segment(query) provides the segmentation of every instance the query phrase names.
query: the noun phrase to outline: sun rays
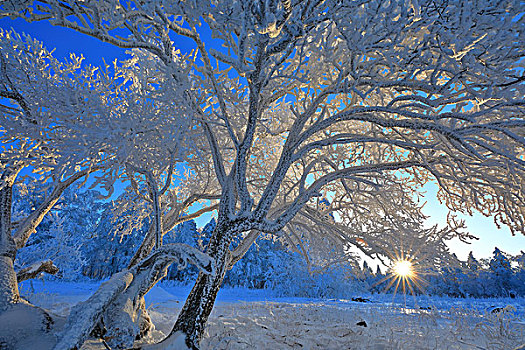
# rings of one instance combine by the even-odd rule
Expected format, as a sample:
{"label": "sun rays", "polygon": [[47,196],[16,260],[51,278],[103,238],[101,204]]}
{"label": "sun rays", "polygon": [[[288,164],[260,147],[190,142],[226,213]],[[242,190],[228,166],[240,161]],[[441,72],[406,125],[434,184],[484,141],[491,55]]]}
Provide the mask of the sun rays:
{"label": "sun rays", "polygon": [[415,288],[422,292],[426,281],[423,279],[419,270],[417,262],[414,257],[405,256],[402,252],[398,255],[391,257],[392,263],[386,276],[374,285],[378,285],[388,281],[388,282],[384,289],[385,293],[393,287],[394,287],[394,296],[396,295],[400,287],[405,296],[408,291],[415,296]]}

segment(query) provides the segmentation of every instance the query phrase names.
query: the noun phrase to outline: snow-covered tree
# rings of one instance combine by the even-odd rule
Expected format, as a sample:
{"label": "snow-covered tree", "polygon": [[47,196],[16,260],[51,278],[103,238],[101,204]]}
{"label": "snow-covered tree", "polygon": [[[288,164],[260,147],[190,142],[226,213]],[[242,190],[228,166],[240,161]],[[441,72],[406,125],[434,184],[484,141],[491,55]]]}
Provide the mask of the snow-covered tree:
{"label": "snow-covered tree", "polygon": [[426,291],[432,294],[445,295],[457,297],[475,297],[479,298],[494,297],[515,297],[519,295],[524,295],[525,291],[523,288],[523,270],[512,266],[511,261],[519,260],[519,255],[513,257],[497,248],[495,248],[492,258],[477,260],[471,252],[466,262],[461,262],[466,266],[462,269],[454,266],[446,267],[427,277],[428,287]]}
{"label": "snow-covered tree", "polygon": [[[90,67],[81,67],[82,59],[73,55],[67,62],[59,62],[38,42],[26,36],[22,37],[15,33],[1,30],[0,35],[0,74],[2,78],[0,86],[0,141],[2,145],[0,152],[0,182],[2,222],[0,233],[0,249],[3,258],[0,263],[3,279],[1,290],[0,310],[19,299],[13,267],[16,251],[25,245],[46,214],[57,202],[65,189],[78,180],[87,178],[90,173],[112,165],[112,160],[107,153],[101,152],[100,142],[90,125],[100,123],[100,117],[108,114],[108,105],[103,93],[111,82],[104,78],[96,79],[94,70]],[[15,223],[11,223],[12,188],[21,173],[33,174],[48,195]]]}
{"label": "snow-covered tree", "polygon": [[481,268],[481,266],[479,262],[474,256],[472,251],[470,251],[467,260],[466,265],[468,270],[472,273],[477,274]]}
{"label": "snow-covered tree", "polygon": [[465,284],[464,288],[468,296],[472,296],[477,297],[483,296],[485,287],[482,279],[483,271],[483,267],[479,261],[475,258],[472,251],[470,251],[466,263],[466,272],[467,278],[464,282]]}
{"label": "snow-covered tree", "polygon": [[373,293],[378,293],[385,292],[386,287],[387,286],[383,283],[386,282],[386,277],[383,273],[379,265],[376,267],[376,271],[373,277],[370,278],[368,282],[368,290],[372,292]]}
{"label": "snow-covered tree", "polygon": [[[129,180],[134,186],[141,181],[134,178],[141,175],[151,195],[143,197],[152,204],[154,216],[158,218],[158,193],[164,194],[170,186],[175,166],[182,161],[181,155],[190,156],[191,138],[193,133],[188,131],[192,116],[181,101],[175,103],[187,88],[185,79],[173,80],[173,71],[180,77],[187,77],[182,66],[174,63],[169,67],[169,82],[161,82],[167,70],[159,69],[150,58],[142,59],[142,65],[135,64],[142,52],[132,53],[132,58],[119,66],[98,68],[82,65],[82,59],[72,55],[67,62],[60,62],[40,43],[27,36],[21,36],[12,32],[0,31],[0,43],[2,48],[0,73],[2,77],[0,89],[1,124],[0,193],[0,247],[1,255],[0,306],[1,310],[23,303],[19,295],[14,264],[17,251],[25,245],[45,216],[56,204],[66,188],[76,181],[96,172],[92,186],[101,186],[111,195],[115,182],[119,179]],[[134,265],[130,283],[106,300],[94,314],[100,315],[111,302],[112,313],[106,321],[109,325],[117,318],[128,298],[137,300],[137,307],[144,309],[143,296],[159,278],[164,276],[167,268],[174,262],[193,261],[208,273],[213,272],[213,262],[194,248],[181,245],[168,245],[160,252],[142,251]],[[22,171],[34,174],[46,194],[43,200],[15,225],[11,222],[12,202],[12,189]],[[64,231],[64,218],[56,216],[54,231],[50,238],[61,237],[61,245],[81,237],[70,237],[71,232]],[[98,320],[90,319],[79,327],[84,331],[75,335],[84,337]],[[57,268],[46,259],[40,266],[31,265],[35,271],[47,268],[55,273]],[[191,204],[201,197],[194,199],[183,198],[186,205]],[[165,179],[162,189],[157,186],[158,179]],[[82,342],[84,339],[70,338],[71,342]],[[48,252],[55,256],[54,246]],[[128,326],[123,332],[137,327]],[[76,261],[77,267],[81,268],[81,261]],[[142,320],[146,313],[139,313]],[[151,88],[158,83],[161,87]],[[141,196],[137,185],[136,193]],[[176,193],[170,195],[176,199]]]}
{"label": "snow-covered tree", "polygon": [[119,203],[113,202],[104,204],[101,212],[94,228],[89,233],[90,239],[85,246],[85,250],[86,261],[82,269],[82,274],[90,278],[97,279],[107,278],[125,268],[140,245],[146,232],[146,228],[129,229],[125,235],[121,235],[119,231],[122,221],[126,221],[126,216],[133,216],[134,212],[125,213],[121,216],[115,218],[115,207]]}
{"label": "snow-covered tree", "polygon": [[513,281],[514,281],[513,286],[513,287],[517,293],[523,296],[525,295],[525,252],[520,250],[520,254],[519,254],[515,257],[518,264],[515,275]]}
{"label": "snow-covered tree", "polygon": [[523,270],[525,270],[525,253],[522,249],[519,254],[516,257],[516,261],[518,265],[518,269]]}
{"label": "snow-covered tree", "polygon": [[[77,279],[85,265],[87,257],[91,257],[86,248],[92,244],[103,210],[108,204],[98,198],[100,194],[96,191],[89,190],[85,191],[69,186],[64,192],[55,206],[43,219],[29,239],[26,245],[17,251],[17,258],[15,262],[17,269],[25,268],[39,261],[52,260],[59,270],[57,277],[69,279]],[[14,221],[25,216],[48,196],[50,192],[38,193],[39,186],[33,182],[20,183],[14,188],[13,201],[13,217]],[[104,242],[108,242],[107,236]]]}
{"label": "snow-covered tree", "polygon": [[495,247],[492,258],[489,263],[489,270],[492,275],[490,280],[490,284],[493,290],[491,294],[501,296],[506,296],[511,288],[511,284],[512,270],[510,262],[507,256],[499,249]]}
{"label": "snow-covered tree", "polygon": [[[524,100],[523,68],[525,55],[522,7],[519,0],[493,1],[368,1],[238,0],[161,2],[155,1],[38,1],[27,2],[9,1],[0,5],[4,14],[33,21],[50,20],[53,25],[67,27],[126,49],[135,48],[143,51],[157,70],[168,70],[179,61],[176,37],[184,37],[193,42],[193,51],[183,55],[190,87],[183,91],[183,101],[195,116],[195,128],[205,135],[207,143],[198,155],[202,163],[213,164],[213,178],[219,188],[217,223],[206,251],[216,262],[217,274],[200,274],[169,336],[159,346],[168,346],[182,336],[189,347],[197,347],[227,269],[244,255],[261,232],[303,240],[309,226],[312,233],[332,242],[353,245],[374,257],[405,247],[412,247],[415,258],[424,241],[442,248],[441,241],[460,234],[457,230],[421,230],[422,214],[414,198],[422,185],[433,180],[440,186],[438,196],[450,209],[471,213],[476,210],[495,217],[496,222],[506,224],[514,232],[524,232],[525,221]],[[147,168],[129,166],[151,183]],[[162,186],[151,187],[149,201],[158,209],[155,193]],[[162,224],[157,214],[156,237],[161,235]],[[317,198],[326,198],[329,204],[320,207]],[[230,245],[241,236],[242,240],[231,252]]]}

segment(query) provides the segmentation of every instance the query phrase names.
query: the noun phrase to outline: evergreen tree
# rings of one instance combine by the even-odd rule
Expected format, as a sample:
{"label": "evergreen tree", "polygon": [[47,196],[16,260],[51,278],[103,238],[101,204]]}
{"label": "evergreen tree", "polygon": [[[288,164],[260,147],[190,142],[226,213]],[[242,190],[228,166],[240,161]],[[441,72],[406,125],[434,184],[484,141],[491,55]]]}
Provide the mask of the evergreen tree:
{"label": "evergreen tree", "polygon": [[522,270],[525,269],[525,253],[524,251],[520,251],[520,255],[517,256],[516,260],[518,264],[518,269]]}
{"label": "evergreen tree", "polygon": [[[134,253],[140,244],[147,231],[148,225],[146,224],[139,228],[128,230],[126,235],[120,235],[118,229],[126,216],[124,215],[115,218],[114,209],[114,204],[108,202],[100,216],[96,227],[91,234],[91,238],[86,247],[86,253],[87,259],[82,272],[87,277],[98,279],[106,278],[126,267]],[[133,213],[127,213],[129,216]]]}
{"label": "evergreen tree", "polygon": [[[99,220],[100,214],[106,204],[99,199],[99,192],[90,190],[84,192],[76,188],[69,187],[63,193],[62,197],[50,213],[46,216],[23,248],[17,253],[17,264],[20,268],[39,261],[51,259],[59,269],[57,277],[73,280],[79,277],[88,255],[87,251]],[[36,207],[48,195],[47,191],[39,193],[29,184],[21,184],[16,192],[14,197],[15,203],[14,208],[16,215],[24,215],[23,211]]]}
{"label": "evergreen tree", "polygon": [[481,267],[481,265],[477,259],[473,256],[473,252],[471,251],[470,250],[467,260],[467,267],[469,271],[469,272],[476,273],[476,275],[478,271]]}
{"label": "evergreen tree", "polygon": [[467,295],[474,297],[479,297],[483,296],[484,291],[483,285],[480,281],[480,273],[482,269],[481,263],[475,258],[472,251],[471,251],[468,256],[466,263],[466,277],[464,289]]}
{"label": "evergreen tree", "polygon": [[492,287],[494,288],[494,294],[500,296],[506,296],[511,289],[511,284],[512,272],[511,265],[509,260],[501,250],[495,247],[492,258],[489,263],[489,271],[493,274],[492,279],[493,283]]}
{"label": "evergreen tree", "polygon": [[512,288],[517,295],[525,296],[525,251],[521,251],[515,258],[517,265],[513,278]]}

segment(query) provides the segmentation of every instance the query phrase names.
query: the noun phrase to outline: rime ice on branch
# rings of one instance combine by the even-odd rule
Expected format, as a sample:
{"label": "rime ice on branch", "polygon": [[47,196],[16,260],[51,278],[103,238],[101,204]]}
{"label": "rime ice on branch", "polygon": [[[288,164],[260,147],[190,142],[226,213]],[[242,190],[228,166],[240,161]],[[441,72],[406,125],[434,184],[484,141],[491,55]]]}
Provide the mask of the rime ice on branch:
{"label": "rime ice on branch", "polygon": [[[219,185],[218,221],[207,251],[217,262],[217,275],[200,275],[171,334],[183,334],[189,347],[197,346],[227,267],[241,257],[260,232],[282,236],[295,243],[309,239],[305,224],[316,224],[312,234],[321,234],[333,241],[354,245],[373,257],[396,247],[400,239],[437,244],[459,233],[454,227],[440,232],[419,230],[423,218],[414,199],[422,185],[432,180],[439,184],[439,197],[450,209],[468,212],[479,211],[510,227],[513,233],[525,231],[525,188],[524,49],[524,18],[520,1],[331,1],[274,0],[260,1],[185,1],[160,4],[156,0],[125,3],[115,1],[3,2],[2,13],[32,21],[50,20],[53,25],[67,27],[125,49],[136,48],[148,56],[156,69],[172,72],[174,82],[178,79],[173,67],[178,61],[175,38],[184,37],[193,42],[193,51],[183,55],[191,88],[184,91],[183,99],[195,117],[193,126],[207,137],[195,153],[201,163],[213,164],[213,175],[191,163],[188,170]],[[245,240],[231,253],[230,244],[237,235]]]}

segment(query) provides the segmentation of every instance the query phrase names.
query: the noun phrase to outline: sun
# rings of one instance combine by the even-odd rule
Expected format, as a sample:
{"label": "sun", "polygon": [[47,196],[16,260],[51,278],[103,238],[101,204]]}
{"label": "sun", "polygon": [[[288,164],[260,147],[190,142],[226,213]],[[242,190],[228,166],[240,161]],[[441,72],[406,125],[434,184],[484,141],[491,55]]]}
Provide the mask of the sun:
{"label": "sun", "polygon": [[414,276],[414,272],[412,264],[409,260],[399,260],[394,263],[393,268],[393,273],[397,276],[403,278],[410,278]]}
{"label": "sun", "polygon": [[399,256],[393,260],[391,267],[390,272],[384,280],[391,279],[387,286],[386,290],[390,289],[391,287],[395,285],[394,290],[394,295],[396,294],[399,287],[402,287],[402,291],[406,296],[407,290],[411,292],[411,294],[415,294],[415,288],[422,290],[422,285],[424,281],[419,275],[415,266],[412,259],[403,256]]}
{"label": "sun", "polygon": [[402,253],[392,256],[391,262],[392,262],[388,273],[384,278],[374,284],[374,286],[387,281],[385,288],[385,292],[394,287],[394,297],[400,288],[405,296],[407,292],[409,292],[414,295],[417,289],[423,291],[423,285],[427,284],[420,274],[419,270],[417,266],[419,265],[413,256],[410,257]]}

